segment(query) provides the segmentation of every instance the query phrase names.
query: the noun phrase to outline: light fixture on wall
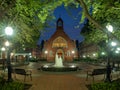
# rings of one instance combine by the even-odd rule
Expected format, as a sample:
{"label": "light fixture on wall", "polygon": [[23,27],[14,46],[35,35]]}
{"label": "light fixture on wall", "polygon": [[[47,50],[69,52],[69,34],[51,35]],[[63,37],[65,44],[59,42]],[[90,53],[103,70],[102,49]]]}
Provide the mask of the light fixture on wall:
{"label": "light fixture on wall", "polygon": [[45,52],[44,51],[46,58],[47,61],[47,56],[48,52],[46,49]]}

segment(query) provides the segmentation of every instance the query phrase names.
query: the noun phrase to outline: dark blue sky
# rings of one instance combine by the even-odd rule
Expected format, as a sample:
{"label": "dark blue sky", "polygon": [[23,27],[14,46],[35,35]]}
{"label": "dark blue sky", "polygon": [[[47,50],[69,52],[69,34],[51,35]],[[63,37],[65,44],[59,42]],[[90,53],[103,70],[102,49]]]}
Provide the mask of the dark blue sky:
{"label": "dark blue sky", "polygon": [[[52,35],[53,35],[56,29],[56,22],[59,17],[61,17],[64,23],[64,30],[69,37],[74,40],[79,40],[80,43],[83,39],[83,38],[80,34],[81,29],[83,26],[83,24],[79,24],[79,22],[81,18],[80,14],[79,13],[81,9],[82,8],[74,9],[68,9],[72,12],[68,14],[68,13],[64,7],[63,5],[58,7],[57,7],[54,12],[55,18],[56,19],[51,22],[54,24],[51,24],[53,28],[47,28],[45,32],[43,32],[40,38],[40,42],[42,40],[46,40],[50,38],[51,36]],[[78,28],[74,28],[77,26],[79,25],[79,27]]]}

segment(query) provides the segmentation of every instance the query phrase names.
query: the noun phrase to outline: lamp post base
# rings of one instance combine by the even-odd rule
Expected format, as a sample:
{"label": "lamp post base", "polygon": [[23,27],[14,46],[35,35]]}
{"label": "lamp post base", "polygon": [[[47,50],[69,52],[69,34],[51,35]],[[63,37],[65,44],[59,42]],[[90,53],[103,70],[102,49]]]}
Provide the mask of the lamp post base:
{"label": "lamp post base", "polygon": [[7,82],[12,82],[13,81],[12,77],[11,79],[8,79]]}
{"label": "lamp post base", "polygon": [[106,77],[105,82],[111,82],[111,66],[108,64],[106,68]]}
{"label": "lamp post base", "polygon": [[13,81],[11,73],[12,73],[12,69],[11,66],[12,65],[8,66],[8,77],[7,81],[9,82]]}

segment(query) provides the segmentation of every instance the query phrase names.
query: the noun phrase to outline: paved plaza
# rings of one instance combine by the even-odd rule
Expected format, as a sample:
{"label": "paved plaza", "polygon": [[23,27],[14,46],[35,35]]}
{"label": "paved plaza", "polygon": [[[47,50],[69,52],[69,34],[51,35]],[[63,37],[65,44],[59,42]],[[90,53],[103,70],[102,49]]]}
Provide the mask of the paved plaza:
{"label": "paved plaza", "polygon": [[[38,70],[38,69],[43,63],[41,65],[41,62],[33,62],[35,63],[31,63],[28,65],[21,66],[19,67],[15,67],[17,68],[21,68],[28,69],[32,71],[32,82],[29,77],[27,77],[25,83],[31,84],[32,85],[29,90],[88,90],[87,85],[93,83],[91,76],[86,82],[86,70],[96,68],[100,68],[104,66],[92,65],[91,65],[84,63],[78,63],[79,67],[81,67],[81,70],[73,72],[47,72]],[[13,79],[17,81],[24,82],[23,79],[24,81],[24,76],[20,75],[17,75],[17,79],[14,79],[14,76]],[[102,75],[98,76],[100,75],[96,76],[95,77],[95,82],[102,82],[103,77]]]}

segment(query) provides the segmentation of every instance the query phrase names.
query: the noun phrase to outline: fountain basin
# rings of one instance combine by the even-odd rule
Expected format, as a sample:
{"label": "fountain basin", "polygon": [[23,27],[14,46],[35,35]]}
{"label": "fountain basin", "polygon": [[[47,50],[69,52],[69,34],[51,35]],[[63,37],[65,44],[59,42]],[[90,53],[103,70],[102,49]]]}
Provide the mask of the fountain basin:
{"label": "fountain basin", "polygon": [[69,64],[64,65],[63,62],[63,58],[62,60],[61,55],[59,58],[57,54],[56,53],[55,59],[55,63],[53,64],[46,64],[42,66],[41,65],[41,69],[40,67],[39,70],[46,71],[59,72],[63,72],[76,71],[78,70],[78,66],[73,64],[69,65]]}
{"label": "fountain basin", "polygon": [[44,71],[57,72],[64,72],[77,71],[79,69],[78,66],[72,65],[68,66],[70,65],[65,65],[62,67],[56,67],[53,65],[42,65],[44,66],[40,66],[42,67],[38,69],[42,69],[40,70]]}

